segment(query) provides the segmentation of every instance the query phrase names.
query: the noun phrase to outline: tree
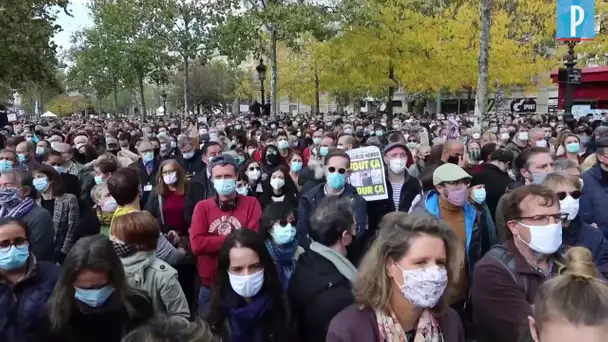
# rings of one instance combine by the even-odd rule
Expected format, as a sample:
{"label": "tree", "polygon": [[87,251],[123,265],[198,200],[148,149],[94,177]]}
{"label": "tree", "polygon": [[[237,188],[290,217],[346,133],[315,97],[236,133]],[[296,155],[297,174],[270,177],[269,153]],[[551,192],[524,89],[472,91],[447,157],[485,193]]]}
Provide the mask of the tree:
{"label": "tree", "polygon": [[481,21],[481,31],[480,35],[478,67],[478,77],[476,97],[475,108],[476,125],[481,126],[486,112],[488,77],[490,36],[491,26],[492,0],[482,0]]}
{"label": "tree", "polygon": [[84,111],[86,107],[87,102],[84,96],[79,95],[77,96],[69,96],[65,94],[62,94],[52,98],[46,106],[47,110],[59,116],[67,116],[72,114],[72,113]]}

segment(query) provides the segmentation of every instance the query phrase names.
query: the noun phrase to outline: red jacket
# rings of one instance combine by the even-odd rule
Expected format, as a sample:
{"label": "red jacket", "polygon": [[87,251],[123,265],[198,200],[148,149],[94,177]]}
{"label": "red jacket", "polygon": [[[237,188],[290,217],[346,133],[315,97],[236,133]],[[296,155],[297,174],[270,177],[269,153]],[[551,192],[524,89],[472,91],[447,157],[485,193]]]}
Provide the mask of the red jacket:
{"label": "red jacket", "polygon": [[190,229],[190,238],[192,251],[197,257],[197,261],[198,271],[201,278],[201,284],[208,287],[212,285],[218,255],[226,236],[236,229],[246,228],[258,231],[261,214],[261,208],[259,203],[255,197],[237,195],[236,209],[223,211],[219,209],[215,197],[200,201],[196,205],[193,212],[192,221]]}

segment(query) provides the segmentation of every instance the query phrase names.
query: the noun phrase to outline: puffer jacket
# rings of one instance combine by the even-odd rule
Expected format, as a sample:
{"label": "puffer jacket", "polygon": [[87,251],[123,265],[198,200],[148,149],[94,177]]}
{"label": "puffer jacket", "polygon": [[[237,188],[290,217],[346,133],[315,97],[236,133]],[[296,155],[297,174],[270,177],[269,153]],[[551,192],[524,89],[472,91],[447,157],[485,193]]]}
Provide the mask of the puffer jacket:
{"label": "puffer jacket", "polygon": [[32,254],[28,261],[30,270],[21,281],[12,286],[0,278],[0,341],[5,342],[37,342],[42,340],[38,335],[40,326],[42,326],[44,319],[45,305],[52,292],[59,275],[60,269],[58,265],[48,262],[36,262]]}
{"label": "puffer jacket", "polygon": [[608,195],[608,173],[602,169],[600,164],[596,164],[590,169],[582,174],[582,178],[584,183],[584,190],[580,202],[580,206],[579,215],[582,219],[584,223],[591,224],[596,224],[598,228],[602,231],[605,237],[608,238],[608,211],[605,209],[606,199]]}
{"label": "puffer jacket", "polygon": [[188,319],[190,315],[189,307],[185,296],[179,284],[178,280],[177,271],[168,264],[156,257],[154,251],[140,251],[130,256],[121,259],[129,285],[135,288],[146,292],[151,299],[155,313],[166,314],[170,316],[181,316]]}

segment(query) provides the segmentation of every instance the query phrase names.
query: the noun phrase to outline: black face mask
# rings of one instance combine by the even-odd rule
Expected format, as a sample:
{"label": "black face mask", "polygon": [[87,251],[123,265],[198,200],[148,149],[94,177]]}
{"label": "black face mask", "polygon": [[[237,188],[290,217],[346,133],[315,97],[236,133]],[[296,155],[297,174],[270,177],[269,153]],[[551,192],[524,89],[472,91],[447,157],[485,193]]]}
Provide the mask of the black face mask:
{"label": "black face mask", "polygon": [[155,158],[159,156],[160,152],[160,148],[154,148],[153,150]]}
{"label": "black face mask", "polygon": [[279,158],[278,154],[269,154],[266,156],[266,160],[269,165],[273,165],[273,166],[278,164]]}
{"label": "black face mask", "polygon": [[460,157],[458,156],[449,156],[447,162],[448,163],[450,163],[458,165],[460,161]]}

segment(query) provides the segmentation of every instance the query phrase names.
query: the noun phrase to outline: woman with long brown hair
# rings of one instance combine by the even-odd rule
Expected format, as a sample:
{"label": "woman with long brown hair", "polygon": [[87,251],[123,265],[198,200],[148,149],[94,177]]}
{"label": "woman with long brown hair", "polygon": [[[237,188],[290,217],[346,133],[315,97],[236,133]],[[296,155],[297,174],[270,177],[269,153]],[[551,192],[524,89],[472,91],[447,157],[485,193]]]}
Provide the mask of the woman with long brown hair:
{"label": "woman with long brown hair", "polygon": [[158,220],[163,232],[175,231],[179,236],[187,236],[188,227],[184,218],[185,198],[188,184],[185,171],[177,161],[173,159],[169,159],[162,162],[159,167],[156,182],[156,188],[149,197],[144,209],[152,214]]}

